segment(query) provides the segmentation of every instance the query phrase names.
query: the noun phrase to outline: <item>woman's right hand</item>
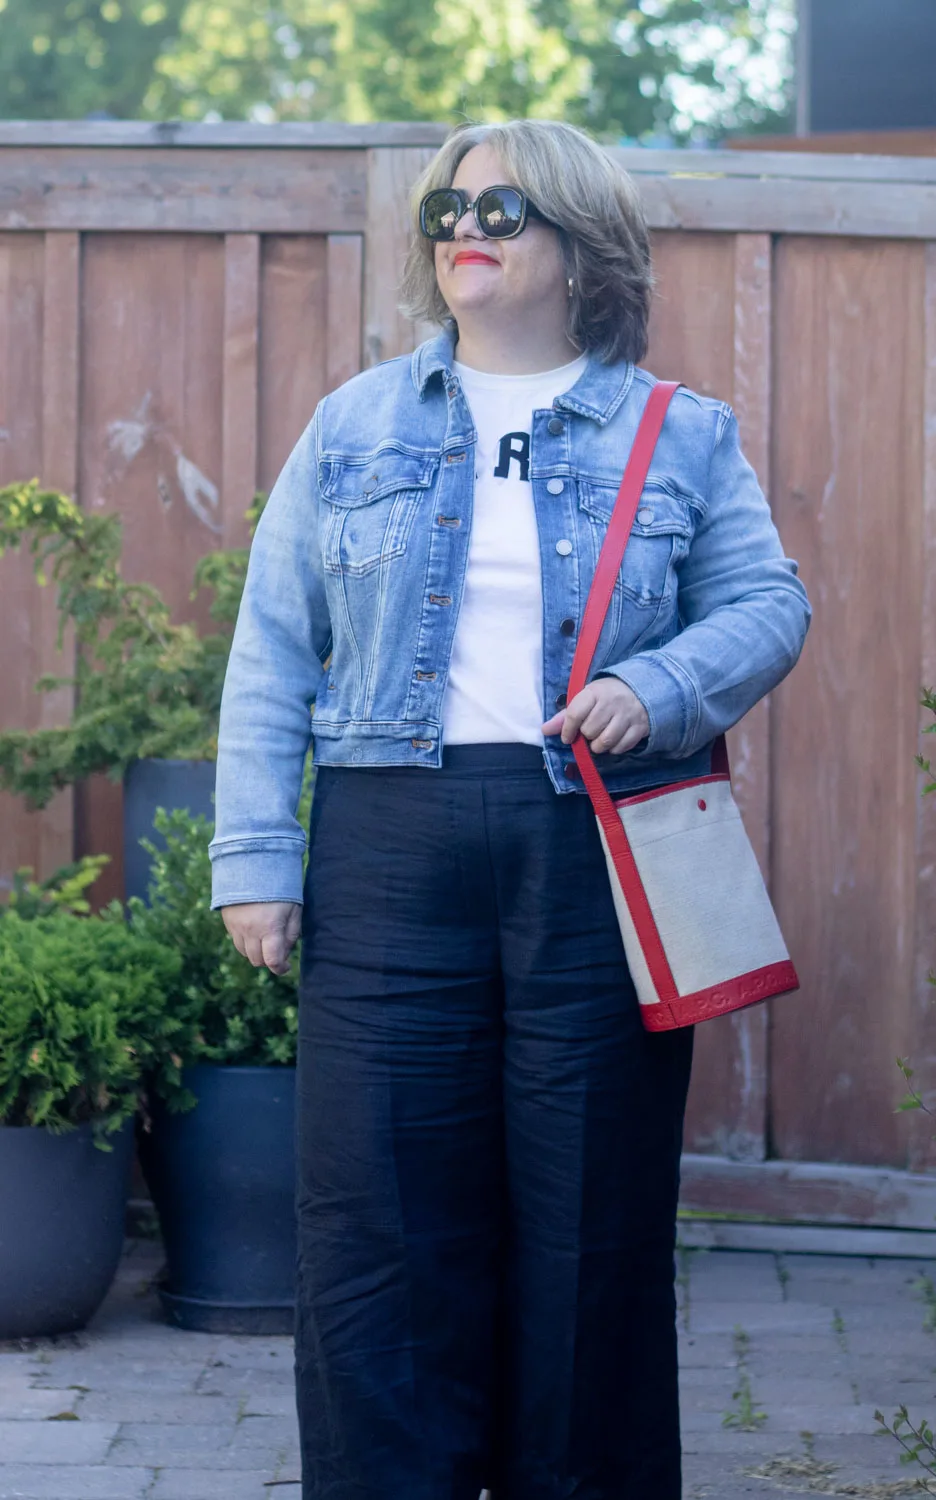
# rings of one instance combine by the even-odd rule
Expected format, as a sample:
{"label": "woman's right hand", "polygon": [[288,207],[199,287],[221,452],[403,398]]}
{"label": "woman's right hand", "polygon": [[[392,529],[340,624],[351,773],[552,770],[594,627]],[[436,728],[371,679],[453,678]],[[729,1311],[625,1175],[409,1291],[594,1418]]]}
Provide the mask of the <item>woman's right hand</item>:
{"label": "woman's right hand", "polygon": [[289,956],[300,935],[302,910],[301,904],[287,901],[272,901],[231,905],[221,908],[221,914],[226,928],[237,950],[256,967],[266,966],[273,974],[283,975],[289,970]]}

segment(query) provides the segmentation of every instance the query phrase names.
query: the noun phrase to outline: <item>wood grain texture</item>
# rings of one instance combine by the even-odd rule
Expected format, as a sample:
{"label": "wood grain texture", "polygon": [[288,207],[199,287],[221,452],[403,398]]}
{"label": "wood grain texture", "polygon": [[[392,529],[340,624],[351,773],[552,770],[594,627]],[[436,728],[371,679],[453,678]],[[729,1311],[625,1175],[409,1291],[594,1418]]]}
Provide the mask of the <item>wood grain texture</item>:
{"label": "wood grain texture", "polygon": [[[40,235],[0,235],[0,485],[23,480],[41,474],[43,458],[43,324],[46,271],[43,240]],[[42,623],[47,614],[44,593],[34,579],[31,559],[22,553],[10,553],[0,558],[0,636],[3,642],[3,668],[0,672],[0,728],[39,728],[43,710],[42,699],[33,691],[36,679],[50,666]],[[0,793],[0,896],[8,887],[16,869],[27,864],[38,870],[43,856],[43,815],[27,812],[21,800]]]}
{"label": "wood grain texture", "polygon": [[329,233],[360,232],[365,226],[365,151],[283,150],[267,154],[248,150],[184,150],[20,147],[0,151],[0,229],[66,229],[88,231]]}
{"label": "wood grain texture", "polygon": [[922,310],[924,255],[920,245],[789,238],[776,246],[773,506],[787,549],[798,560],[814,606],[814,622],[801,663],[774,695],[772,723],[775,768],[772,835],[775,902],[804,986],[800,994],[772,1007],[770,1090],[774,1150],[783,1158],[905,1165],[907,1129],[894,1109],[901,1092],[893,1058],[906,1052],[914,968],[917,792],[912,760],[917,747],[922,573]]}
{"label": "wood grain texture", "polygon": [[448,134],[449,126],[430,122],[385,122],[373,124],[353,124],[329,121],[276,123],[269,125],[232,121],[213,123],[174,121],[4,121],[0,121],[0,147],[121,148],[246,149],[265,152],[295,148],[323,150],[403,146],[439,146]]}
{"label": "wood grain texture", "polygon": [[[661,378],[678,379],[702,395],[729,401],[741,394],[746,439],[753,441],[757,463],[765,464],[769,418],[769,375],[763,368],[770,355],[769,247],[761,237],[738,252],[734,236],[674,233],[655,234],[653,250],[657,287],[653,305],[648,367]],[[748,1160],[760,1160],[766,1151],[766,1010],[759,1006],[753,1011],[720,1018],[698,1028],[685,1136],[688,1148]],[[734,775],[740,801],[762,858],[765,851],[765,788],[760,785],[766,762],[765,724],[756,710],[732,738]]]}
{"label": "wood grain texture", "polygon": [[[160,588],[176,618],[209,623],[206,598],[190,599],[194,566],[200,556],[222,544],[224,525],[221,503],[226,261],[225,242],[218,236],[95,235],[85,241],[81,362],[82,438],[79,487],[84,507],[117,511],[124,522],[123,565],[127,578],[145,580]],[[109,852],[109,893],[122,890],[121,788],[101,779],[88,783],[76,836],[82,851]]]}
{"label": "wood grain texture", "polygon": [[399,310],[399,281],[410,235],[409,198],[413,185],[435,153],[427,149],[407,148],[394,150],[372,149],[367,153],[367,223],[365,247],[365,314],[364,363],[368,366],[412,350],[425,335]]}
{"label": "wood grain texture", "polygon": [[682,1160],[680,1207],[697,1213],[758,1214],[780,1223],[807,1222],[829,1225],[876,1225],[880,1227],[935,1230],[936,1224],[936,1180],[931,1175],[895,1170],[817,1162],[769,1161],[758,1163],[733,1162],[687,1153]]}
{"label": "wood grain texture", "polygon": [[[930,980],[936,969],[936,794],[919,795],[915,815],[916,875],[914,961],[910,1005],[908,1054],[916,1075],[914,1080],[929,1109],[936,1110],[936,990]],[[923,393],[924,397],[923,468],[921,511],[923,569],[919,637],[920,668],[919,679],[922,686],[936,690],[936,241],[925,246],[923,300]],[[915,1171],[932,1170],[936,1163],[932,1116],[919,1112],[902,1116],[908,1135],[910,1167]],[[924,757],[936,765],[936,735],[922,732],[933,728],[933,716],[921,711],[921,744]]]}
{"label": "wood grain texture", "polygon": [[326,261],[327,277],[326,378],[328,389],[334,389],[361,370],[363,354],[363,238],[356,235],[329,235],[327,243]]}
{"label": "wood grain texture", "polygon": [[258,416],[260,237],[255,234],[233,234],[225,236],[224,259],[224,321],[222,386],[222,454],[221,509],[222,540],[225,547],[248,546],[249,534],[246,513],[253,501],[258,481]]}
{"label": "wood grain texture", "polygon": [[[81,239],[77,233],[47,233],[44,246],[42,482],[71,496],[76,496],[79,436],[79,364]],[[53,799],[39,817],[37,868],[43,878],[74,858],[74,790],[66,789]],[[65,633],[59,648],[59,620],[54,589],[48,587],[40,592],[36,625],[43,672],[69,676],[74,666],[74,643],[71,631]],[[74,708],[74,689],[66,687],[40,697],[40,723],[45,728],[68,723]]]}
{"label": "wood grain texture", "polygon": [[260,487],[268,492],[292,449],[310,421],[317,404],[328,388],[328,314],[327,243],[323,237],[270,237],[264,240],[261,289],[260,464]]}

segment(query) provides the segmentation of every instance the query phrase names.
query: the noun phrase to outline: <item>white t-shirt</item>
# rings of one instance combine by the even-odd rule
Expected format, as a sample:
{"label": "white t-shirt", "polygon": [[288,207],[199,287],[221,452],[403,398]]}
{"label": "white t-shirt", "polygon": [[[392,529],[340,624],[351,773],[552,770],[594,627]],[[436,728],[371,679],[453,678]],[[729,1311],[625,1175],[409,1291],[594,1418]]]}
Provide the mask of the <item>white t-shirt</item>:
{"label": "white t-shirt", "polygon": [[554,398],[568,390],[585,370],[588,358],[584,355],[564,367],[531,375],[509,376],[485,373],[454,362],[477,430],[473,515],[466,577],[443,704],[443,743],[448,744],[516,742],[543,745],[543,613],[539,541],[529,473],[532,411],[551,408]]}

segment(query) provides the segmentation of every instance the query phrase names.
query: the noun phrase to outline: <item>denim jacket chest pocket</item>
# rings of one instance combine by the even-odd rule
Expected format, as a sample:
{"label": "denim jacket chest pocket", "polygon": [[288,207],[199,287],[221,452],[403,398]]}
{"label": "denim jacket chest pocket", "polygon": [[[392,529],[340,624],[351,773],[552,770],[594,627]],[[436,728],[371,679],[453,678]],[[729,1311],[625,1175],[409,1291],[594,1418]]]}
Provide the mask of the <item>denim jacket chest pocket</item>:
{"label": "denim jacket chest pocket", "polygon": [[[695,511],[692,500],[667,478],[650,475],[646,481],[618,575],[594,662],[596,668],[634,653],[662,631],[671,634],[667,626],[676,612],[676,567],[687,553],[693,536]],[[615,505],[619,484],[581,478],[578,483],[578,496],[592,550],[591,567],[594,572]]]}
{"label": "denim jacket chest pocket", "polygon": [[[694,528],[694,508],[692,499],[667,478],[649,475],[644,486],[615,586],[629,603],[639,609],[654,609],[671,596],[675,588],[675,567],[688,551]],[[579,506],[592,524],[596,561],[605,538],[618,493],[618,485],[591,480],[579,480]]]}
{"label": "denim jacket chest pocket", "polygon": [[437,461],[431,457],[384,449],[364,457],[323,459],[319,469],[320,492],[325,503],[322,538],[323,563],[327,572],[348,577],[361,577],[403,555],[419,503],[433,482]]}

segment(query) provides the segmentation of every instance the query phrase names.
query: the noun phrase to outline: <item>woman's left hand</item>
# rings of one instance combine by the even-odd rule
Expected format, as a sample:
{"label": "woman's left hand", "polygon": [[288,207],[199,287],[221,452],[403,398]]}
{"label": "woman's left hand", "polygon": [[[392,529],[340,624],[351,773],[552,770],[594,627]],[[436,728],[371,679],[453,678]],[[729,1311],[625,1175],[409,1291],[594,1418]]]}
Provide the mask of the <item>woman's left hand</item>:
{"label": "woman's left hand", "polygon": [[543,725],[544,736],[561,734],[563,743],[570,744],[580,732],[588,740],[593,753],[623,754],[635,748],[650,732],[649,719],[645,708],[630,688],[616,677],[603,677],[589,683],[566,707]]}

